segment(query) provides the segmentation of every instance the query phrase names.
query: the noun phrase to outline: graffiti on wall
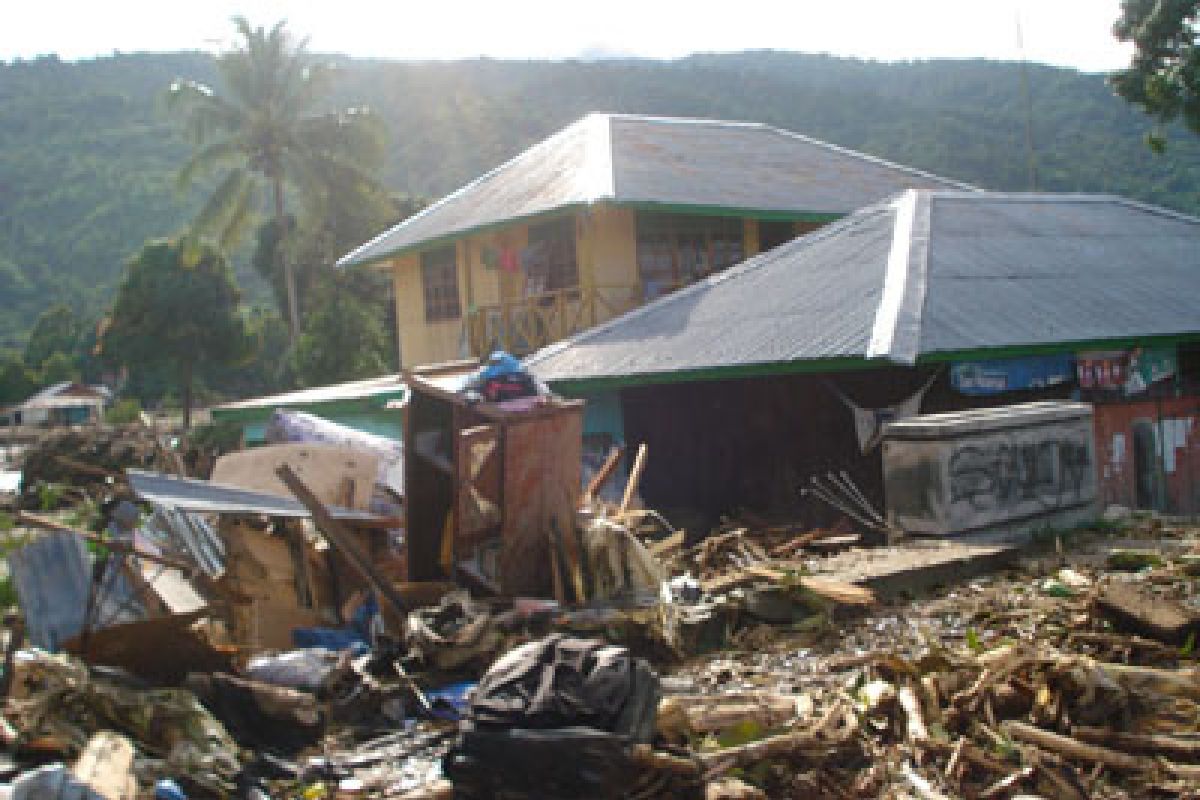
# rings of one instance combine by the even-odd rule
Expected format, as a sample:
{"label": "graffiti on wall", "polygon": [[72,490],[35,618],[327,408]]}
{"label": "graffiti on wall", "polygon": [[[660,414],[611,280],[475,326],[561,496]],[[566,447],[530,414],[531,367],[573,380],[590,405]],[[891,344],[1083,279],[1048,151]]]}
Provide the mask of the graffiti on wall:
{"label": "graffiti on wall", "polygon": [[1010,510],[1025,513],[1069,507],[1091,499],[1094,495],[1091,451],[1085,439],[1059,438],[996,437],[983,441],[964,442],[952,454],[949,461],[951,504],[962,502],[979,512]]}

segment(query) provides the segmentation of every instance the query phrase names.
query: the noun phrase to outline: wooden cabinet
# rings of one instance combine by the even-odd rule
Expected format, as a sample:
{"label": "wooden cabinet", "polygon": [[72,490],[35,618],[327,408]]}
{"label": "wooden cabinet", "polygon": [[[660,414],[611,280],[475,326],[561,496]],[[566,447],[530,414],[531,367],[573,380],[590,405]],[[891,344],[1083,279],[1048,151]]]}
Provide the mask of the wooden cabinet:
{"label": "wooden cabinet", "polygon": [[417,368],[405,374],[411,392],[405,427],[405,474],[409,579],[414,581],[453,580],[506,595],[549,596],[551,589],[550,534],[572,532],[580,494],[583,402],[542,397],[535,405],[523,400],[507,403],[467,402],[460,392],[479,365],[471,361]]}

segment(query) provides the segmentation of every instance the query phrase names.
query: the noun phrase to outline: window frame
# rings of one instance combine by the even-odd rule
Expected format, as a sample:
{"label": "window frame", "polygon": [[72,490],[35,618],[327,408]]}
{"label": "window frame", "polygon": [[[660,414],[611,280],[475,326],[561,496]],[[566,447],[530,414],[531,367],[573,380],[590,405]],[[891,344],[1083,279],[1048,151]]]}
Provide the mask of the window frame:
{"label": "window frame", "polygon": [[459,320],[462,316],[462,306],[459,292],[457,248],[454,244],[420,252],[420,270],[425,318],[425,322],[430,323]]}
{"label": "window frame", "polygon": [[635,248],[639,278],[644,286],[651,281],[662,284],[655,296],[691,283],[726,269],[746,258],[744,221],[741,217],[680,214],[638,210],[635,222]]}

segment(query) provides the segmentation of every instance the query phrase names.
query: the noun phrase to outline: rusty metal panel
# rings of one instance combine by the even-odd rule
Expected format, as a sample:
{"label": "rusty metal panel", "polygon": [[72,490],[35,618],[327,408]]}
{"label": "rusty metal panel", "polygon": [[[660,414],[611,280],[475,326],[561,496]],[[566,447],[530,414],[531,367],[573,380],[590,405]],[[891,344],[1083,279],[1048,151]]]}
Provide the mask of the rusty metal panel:
{"label": "rusty metal panel", "polygon": [[553,519],[563,533],[574,531],[574,518],[580,497],[582,432],[582,405],[563,408],[557,413],[524,420],[516,419],[506,424],[504,446],[504,517],[503,536],[504,548],[501,558],[502,586],[507,593],[546,596],[550,590],[548,539]]}

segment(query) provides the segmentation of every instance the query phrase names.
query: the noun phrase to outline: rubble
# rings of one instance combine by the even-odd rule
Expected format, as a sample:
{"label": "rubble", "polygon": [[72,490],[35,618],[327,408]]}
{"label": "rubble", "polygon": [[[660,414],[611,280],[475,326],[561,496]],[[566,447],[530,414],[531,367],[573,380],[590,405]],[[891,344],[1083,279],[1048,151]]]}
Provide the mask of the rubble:
{"label": "rubble", "polygon": [[385,474],[378,452],[309,442],[264,448],[218,459],[212,481],[147,471],[145,462],[85,485],[107,517],[91,530],[62,514],[22,512],[9,561],[22,612],[9,620],[0,737],[14,759],[9,796],[133,797],[156,786],[157,796],[355,798],[539,797],[738,798],[1046,798],[1195,797],[1200,776],[1200,665],[1195,644],[1200,618],[1200,527],[1133,512],[1114,514],[1101,527],[986,551],[984,574],[944,571],[920,584],[900,566],[889,579],[905,591],[880,591],[871,571],[839,568],[970,549],[963,544],[913,540],[874,549],[870,543],[898,537],[847,479],[831,473],[817,489],[872,524],[839,523],[816,529],[741,513],[705,535],[675,529],[637,498],[649,451],[639,447],[622,487],[619,449],[583,482],[542,479],[572,461],[579,408],[520,396],[513,407],[446,391],[442,374],[412,397],[418,424],[440,419],[436,400],[456,423],[406,451],[421,461],[416,481],[394,482],[419,494],[380,503]]}

